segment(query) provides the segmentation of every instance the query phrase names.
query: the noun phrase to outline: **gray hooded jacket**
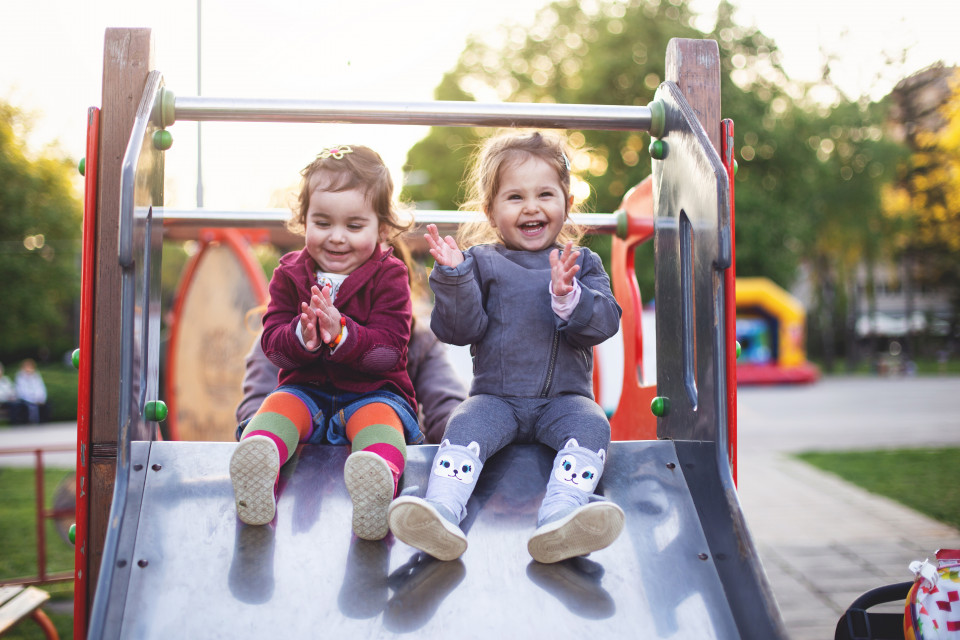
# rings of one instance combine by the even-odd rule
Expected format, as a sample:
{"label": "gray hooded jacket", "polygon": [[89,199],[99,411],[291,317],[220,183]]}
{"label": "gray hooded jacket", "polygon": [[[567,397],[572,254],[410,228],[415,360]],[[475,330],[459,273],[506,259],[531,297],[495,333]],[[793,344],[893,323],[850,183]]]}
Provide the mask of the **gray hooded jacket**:
{"label": "gray hooded jacket", "polygon": [[569,319],[564,321],[554,313],[551,306],[549,254],[553,247],[536,252],[511,250],[500,244],[486,244],[473,247],[464,252],[464,261],[454,268],[437,265],[431,272],[430,285],[435,294],[435,305],[431,318],[431,328],[440,340],[455,345],[471,345],[474,375],[470,395],[487,394],[505,397],[550,397],[566,394],[576,394],[592,398],[593,347],[614,335],[618,329],[621,310],[612,293],[609,280],[599,257],[588,249],[580,248],[578,280],[581,288],[580,300]]}

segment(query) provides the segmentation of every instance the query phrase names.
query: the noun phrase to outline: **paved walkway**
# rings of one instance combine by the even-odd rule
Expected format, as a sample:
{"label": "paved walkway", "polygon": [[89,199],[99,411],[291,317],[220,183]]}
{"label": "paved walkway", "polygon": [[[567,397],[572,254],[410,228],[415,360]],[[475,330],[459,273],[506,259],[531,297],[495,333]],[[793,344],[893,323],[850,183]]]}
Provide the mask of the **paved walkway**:
{"label": "paved walkway", "polygon": [[[820,640],[832,638],[838,618],[857,596],[871,588],[912,579],[908,562],[932,557],[938,548],[960,548],[960,532],[921,515],[890,500],[869,493],[792,458],[790,453],[808,450],[858,449],[960,445],[960,378],[832,378],[810,386],[741,388],[738,393],[739,439],[739,491],[742,505],[792,640]],[[883,610],[902,612],[902,606],[886,605]]]}
{"label": "paved walkway", "polygon": [[[913,578],[907,567],[910,561],[932,557],[937,548],[960,548],[960,533],[889,500],[871,494],[794,459],[789,455],[798,451],[960,445],[960,378],[840,378],[805,386],[740,388],[738,396],[739,434],[739,491],[743,508],[792,640],[821,640],[832,638],[837,619],[857,596],[872,588]],[[0,448],[75,443],[75,424],[60,424],[0,429]],[[46,454],[47,466],[73,467],[75,458],[73,453]],[[0,464],[33,465],[34,456],[0,456]],[[902,611],[901,607],[889,606],[886,610]]]}
{"label": "paved walkway", "polygon": [[0,466],[21,467],[33,468],[37,457],[33,452],[11,454],[3,453],[3,450],[47,448],[66,449],[68,451],[46,451],[43,455],[44,467],[74,469],[76,464],[76,438],[77,426],[75,422],[59,422],[37,425],[0,427]]}

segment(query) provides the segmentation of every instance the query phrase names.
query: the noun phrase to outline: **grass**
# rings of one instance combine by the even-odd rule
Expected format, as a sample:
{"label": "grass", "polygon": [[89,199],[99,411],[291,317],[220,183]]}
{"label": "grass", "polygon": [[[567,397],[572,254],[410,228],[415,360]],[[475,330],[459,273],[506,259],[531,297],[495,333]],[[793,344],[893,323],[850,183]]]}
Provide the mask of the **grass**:
{"label": "grass", "polygon": [[55,422],[76,420],[77,414],[78,384],[79,373],[76,369],[59,364],[45,365],[38,368],[44,380],[48,395],[48,401],[50,405],[50,420]]}
{"label": "grass", "polygon": [[[0,471],[0,550],[0,578],[7,579],[37,576],[36,510],[34,489],[35,485],[33,468],[14,468],[2,467]],[[72,601],[73,597],[73,581],[40,585],[52,596],[44,608],[56,627],[61,638],[71,638],[73,633]],[[48,519],[45,524],[47,567],[48,574],[72,571],[74,566],[74,547],[62,539],[53,521]],[[47,468],[44,473],[45,505],[51,509],[53,496],[58,485],[72,470]],[[3,638],[25,639],[44,638],[40,629],[33,621],[24,621]],[[69,610],[69,614],[58,612],[52,609]]]}
{"label": "grass", "polygon": [[960,529],[960,467],[960,448],[917,448],[909,449],[842,452],[810,452],[798,454],[798,458],[816,467],[836,475],[870,492],[890,498],[932,518]]}

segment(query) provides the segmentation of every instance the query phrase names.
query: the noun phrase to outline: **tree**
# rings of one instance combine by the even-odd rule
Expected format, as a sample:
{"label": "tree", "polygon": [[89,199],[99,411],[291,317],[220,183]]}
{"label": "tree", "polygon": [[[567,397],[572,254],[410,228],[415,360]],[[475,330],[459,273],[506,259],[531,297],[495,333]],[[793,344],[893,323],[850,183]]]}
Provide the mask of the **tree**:
{"label": "tree", "polygon": [[[437,92],[438,99],[471,99],[588,104],[648,105],[663,79],[666,48],[671,37],[715,37],[721,49],[722,73],[721,91],[724,116],[738,121],[737,136],[745,136],[751,156],[738,173],[738,253],[739,269],[748,275],[766,274],[786,287],[793,281],[799,259],[799,245],[791,240],[803,231],[803,202],[783,198],[789,180],[781,179],[782,158],[794,158],[793,164],[802,165],[813,153],[789,142],[789,131],[796,108],[782,87],[787,84],[774,43],[755,29],[742,28],[732,23],[733,6],[722,2],[713,34],[705,34],[693,27],[697,17],[685,4],[640,0],[588,3],[560,0],[541,10],[530,27],[503,26],[498,45],[476,40],[469,42],[455,69],[446,75]],[[651,169],[647,149],[650,139],[645,132],[568,132],[574,150],[573,169],[592,187],[586,211],[614,211],[625,191],[648,175]],[[462,193],[450,185],[459,185],[471,145],[488,131],[436,128],[408,154],[408,163],[418,178],[403,191],[407,198],[441,208],[456,208]],[[652,292],[652,250],[638,255],[638,276],[642,290]],[[465,152],[451,156],[454,147]]]}
{"label": "tree", "polygon": [[955,334],[960,321],[956,316],[960,305],[960,172],[960,70],[936,65],[901,82],[891,96],[897,107],[895,118],[903,125],[905,138],[913,153],[901,164],[897,183],[886,191],[885,210],[890,219],[901,227],[896,239],[897,248],[915,267],[913,275],[918,285],[947,290],[953,311],[952,322]]}
{"label": "tree", "polygon": [[[426,138],[414,146],[409,152],[404,168],[406,176],[402,197],[417,202],[420,209],[455,209],[466,198],[462,187],[463,173],[480,135],[476,129],[457,127],[433,127]],[[461,89],[454,74],[447,73],[433,94],[436,100],[451,101],[472,101],[473,97]]]}
{"label": "tree", "polygon": [[43,357],[64,352],[75,345],[73,321],[75,302],[79,295],[80,269],[81,206],[71,184],[75,164],[49,153],[33,156],[26,150],[23,138],[29,124],[24,115],[14,107],[0,102],[0,288],[4,311],[0,316],[0,359],[13,360],[30,355]]}
{"label": "tree", "polygon": [[[801,264],[813,265],[814,291],[838,291],[836,296],[818,302],[841,338],[846,321],[845,298],[858,259],[878,253],[880,224],[879,186],[891,177],[885,163],[893,147],[881,136],[885,107],[848,99],[831,85],[828,60],[818,87],[792,82],[782,68],[776,43],[755,28],[735,24],[733,3],[720,2],[715,24],[707,33],[697,28],[701,21],[684,2],[649,0],[575,2],[560,0],[542,9],[529,27],[503,26],[496,43],[471,41],[437,92],[442,99],[587,104],[644,105],[650,102],[663,79],[666,49],[670,38],[713,38],[720,48],[722,116],[734,120],[739,163],[736,186],[737,275],[766,276],[788,289],[796,282]],[[574,151],[573,168],[592,188],[587,211],[615,211],[624,192],[650,174],[649,135],[639,132],[568,131]],[[408,154],[408,165],[416,169],[418,180],[404,192],[412,200],[428,200],[438,208],[456,208],[459,194],[449,183],[462,179],[464,154],[451,155],[450,129],[435,129]],[[652,293],[653,250],[638,254],[637,273],[642,292]],[[487,132],[459,129],[457,141],[472,143]],[[833,98],[830,103],[812,99],[814,89]]]}

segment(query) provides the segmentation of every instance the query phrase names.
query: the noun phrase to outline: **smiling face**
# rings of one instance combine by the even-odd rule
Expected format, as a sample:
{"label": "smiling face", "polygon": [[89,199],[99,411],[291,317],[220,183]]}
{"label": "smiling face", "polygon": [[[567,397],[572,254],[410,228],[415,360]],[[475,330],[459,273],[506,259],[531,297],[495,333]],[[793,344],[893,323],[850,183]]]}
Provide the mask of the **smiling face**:
{"label": "smiling face", "polygon": [[328,191],[315,187],[310,195],[306,217],[305,244],[309,254],[323,271],[338,274],[349,274],[370,258],[381,239],[381,226],[376,213],[363,192],[357,188],[340,191]]}
{"label": "smiling face", "polygon": [[487,214],[491,223],[498,232],[506,247],[515,250],[538,251],[553,246],[562,228],[572,202],[572,196],[566,196],[555,168],[540,158],[527,155],[519,157],[503,164],[498,193],[494,196],[491,207]]}

